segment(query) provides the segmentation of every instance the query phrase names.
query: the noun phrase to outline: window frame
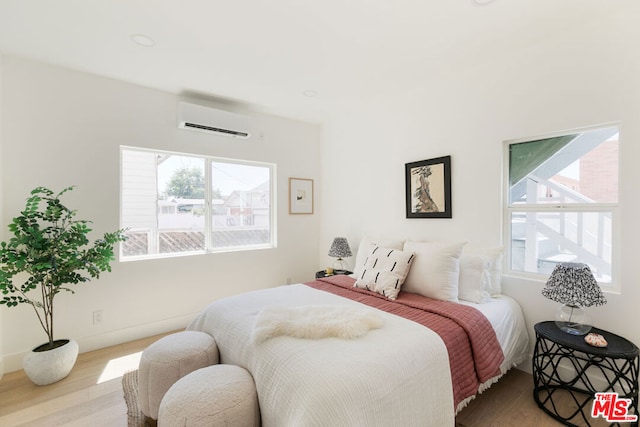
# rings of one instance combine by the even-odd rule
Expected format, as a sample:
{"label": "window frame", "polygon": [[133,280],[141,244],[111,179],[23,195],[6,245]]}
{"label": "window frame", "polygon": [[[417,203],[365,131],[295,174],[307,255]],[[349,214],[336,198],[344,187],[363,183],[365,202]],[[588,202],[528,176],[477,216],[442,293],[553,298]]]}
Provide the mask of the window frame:
{"label": "window frame", "polygon": [[[611,214],[611,282],[598,282],[603,291],[619,294],[621,290],[621,285],[619,280],[621,268],[620,245],[621,238],[620,215],[622,202],[621,197],[621,159],[623,132],[620,122],[608,123],[522,138],[507,140],[503,141],[503,155],[502,198],[503,202],[502,225],[502,240],[504,248],[503,271],[505,276],[541,282],[546,282],[550,274],[513,270],[512,265],[512,214],[532,212],[537,213],[582,213],[607,212]],[[616,127],[618,131],[618,165],[617,169],[618,189],[617,203],[550,203],[546,204],[524,203],[513,204],[510,200],[510,145],[527,142],[608,128]]]}
{"label": "window frame", "polygon": [[[120,150],[120,169],[119,173],[120,183],[119,193],[120,213],[119,223],[121,228],[125,227],[123,221],[124,206],[123,199],[123,152],[131,151],[189,157],[203,159],[204,163],[205,198],[204,203],[204,249],[180,252],[160,253],[141,255],[123,256],[123,244],[119,244],[119,261],[124,262],[168,258],[175,258],[185,256],[258,250],[273,249],[277,248],[277,167],[276,163],[249,160],[173,151],[153,149],[121,145]],[[212,235],[213,191],[212,172],[211,168],[213,163],[224,163],[249,166],[264,167],[269,169],[269,243],[250,245],[241,245],[229,247],[213,247],[212,242]],[[139,232],[146,232],[142,228]]]}

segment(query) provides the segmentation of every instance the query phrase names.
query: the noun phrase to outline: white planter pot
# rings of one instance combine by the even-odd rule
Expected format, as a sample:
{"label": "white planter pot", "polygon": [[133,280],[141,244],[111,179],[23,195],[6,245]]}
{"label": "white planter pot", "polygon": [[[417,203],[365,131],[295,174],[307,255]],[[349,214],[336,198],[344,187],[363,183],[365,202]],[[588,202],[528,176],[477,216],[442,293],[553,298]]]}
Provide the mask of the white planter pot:
{"label": "white planter pot", "polygon": [[57,340],[60,341],[68,341],[67,344],[63,345],[52,350],[38,352],[32,351],[26,354],[23,360],[23,368],[27,376],[37,385],[47,385],[58,381],[66,377],[72,369],[76,361],[79,350],[78,344],[73,340]]}

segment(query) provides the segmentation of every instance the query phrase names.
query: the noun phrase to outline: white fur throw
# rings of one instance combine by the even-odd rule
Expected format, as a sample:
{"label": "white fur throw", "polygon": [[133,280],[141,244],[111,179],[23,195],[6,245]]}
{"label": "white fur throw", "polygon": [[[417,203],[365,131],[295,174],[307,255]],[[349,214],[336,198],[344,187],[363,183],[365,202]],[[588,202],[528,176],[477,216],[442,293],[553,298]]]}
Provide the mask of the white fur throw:
{"label": "white fur throw", "polygon": [[298,338],[309,339],[317,339],[329,337],[335,337],[343,339],[354,339],[366,334],[369,330],[380,328],[383,323],[381,318],[372,310],[344,305],[307,305],[292,307],[267,307],[260,311],[255,321],[252,333],[252,341],[258,343],[274,337],[285,335]]}

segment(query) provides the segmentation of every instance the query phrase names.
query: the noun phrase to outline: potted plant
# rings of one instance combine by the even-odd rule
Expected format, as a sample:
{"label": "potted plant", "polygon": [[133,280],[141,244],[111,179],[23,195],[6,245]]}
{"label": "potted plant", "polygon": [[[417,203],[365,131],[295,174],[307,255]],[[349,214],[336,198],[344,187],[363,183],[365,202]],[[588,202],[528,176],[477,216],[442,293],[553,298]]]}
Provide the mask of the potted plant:
{"label": "potted plant", "polygon": [[48,338],[48,342],[37,347],[25,356],[23,363],[24,371],[35,384],[42,385],[53,383],[67,376],[75,363],[78,352],[78,344],[70,339],[54,340],[54,302],[56,295],[63,291],[75,293],[69,286],[99,278],[101,272],[111,271],[110,262],[115,259],[113,248],[116,243],[126,239],[123,229],[106,234],[91,245],[87,236],[91,230],[88,225],[91,221],[75,219],[76,211],[65,207],[59,198],[74,187],[66,188],[56,194],[47,188],[39,187],[32,191],[21,214],[13,219],[8,228],[13,235],[8,242],[0,242],[0,290],[4,296],[0,302],[8,307],[16,307],[23,304],[31,306]]}

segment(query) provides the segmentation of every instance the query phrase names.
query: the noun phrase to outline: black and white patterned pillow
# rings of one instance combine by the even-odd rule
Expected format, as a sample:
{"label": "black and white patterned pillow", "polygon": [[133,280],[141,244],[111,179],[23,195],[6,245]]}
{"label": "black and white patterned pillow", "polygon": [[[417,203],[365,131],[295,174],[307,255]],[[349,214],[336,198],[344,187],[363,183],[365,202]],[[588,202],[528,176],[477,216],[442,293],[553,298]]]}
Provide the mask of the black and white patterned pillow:
{"label": "black and white patterned pillow", "polygon": [[406,278],[415,255],[411,252],[407,252],[396,249],[375,246],[368,255],[354,285],[356,287],[376,292],[392,300],[396,299]]}

